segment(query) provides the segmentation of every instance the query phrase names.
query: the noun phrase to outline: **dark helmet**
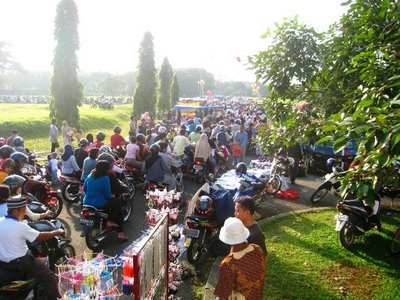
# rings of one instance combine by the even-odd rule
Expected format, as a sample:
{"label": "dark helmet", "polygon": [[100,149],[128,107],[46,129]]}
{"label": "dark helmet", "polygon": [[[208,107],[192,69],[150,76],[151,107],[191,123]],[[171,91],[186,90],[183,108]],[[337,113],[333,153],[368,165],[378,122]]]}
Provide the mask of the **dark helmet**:
{"label": "dark helmet", "polygon": [[245,163],[243,162],[241,162],[237,164],[236,167],[236,173],[238,173],[242,174],[247,172],[247,167]]}
{"label": "dark helmet", "polygon": [[4,145],[0,147],[0,158],[1,158],[5,159],[10,157],[12,153],[16,152],[14,151],[16,150],[12,147],[8,145]]}
{"label": "dark helmet", "polygon": [[12,141],[14,147],[23,147],[24,141],[22,137],[18,136],[17,136],[13,139],[13,143]]}
{"label": "dark helmet", "polygon": [[107,153],[103,153],[99,155],[97,159],[98,161],[103,160],[104,160],[110,163],[111,164],[112,164],[116,161],[114,157],[111,154]]}
{"label": "dark helmet", "polygon": [[111,154],[112,153],[112,149],[107,145],[102,145],[99,149],[99,153],[107,153]]}
{"label": "dark helmet", "polygon": [[326,165],[327,163],[327,167],[332,167],[336,164],[336,160],[334,158],[330,158],[328,159]]}
{"label": "dark helmet", "polygon": [[116,125],[113,130],[114,132],[115,133],[120,134],[122,132],[122,128],[120,126]]}
{"label": "dark helmet", "polygon": [[145,143],[145,136],[142,134],[137,134],[136,138],[137,140],[138,141],[142,143]]}
{"label": "dark helmet", "polygon": [[154,144],[152,145],[151,145],[149,149],[152,154],[154,155],[158,155],[160,151],[160,146],[158,144]]}
{"label": "dark helmet", "polygon": [[8,186],[12,189],[15,189],[23,186],[26,181],[27,180],[23,177],[18,175],[13,174],[15,175],[10,175],[5,178],[3,182],[3,184],[7,185]]}
{"label": "dark helmet", "polygon": [[103,141],[105,138],[106,136],[103,132],[99,131],[101,132],[97,132],[96,137],[97,140],[99,141]]}
{"label": "dark helmet", "polygon": [[81,147],[85,147],[89,145],[89,143],[87,139],[85,138],[81,138],[79,141],[79,146]]}
{"label": "dark helmet", "polygon": [[17,167],[20,167],[23,162],[25,164],[29,162],[28,156],[23,153],[19,152],[15,152],[11,154],[10,158],[13,159]]}

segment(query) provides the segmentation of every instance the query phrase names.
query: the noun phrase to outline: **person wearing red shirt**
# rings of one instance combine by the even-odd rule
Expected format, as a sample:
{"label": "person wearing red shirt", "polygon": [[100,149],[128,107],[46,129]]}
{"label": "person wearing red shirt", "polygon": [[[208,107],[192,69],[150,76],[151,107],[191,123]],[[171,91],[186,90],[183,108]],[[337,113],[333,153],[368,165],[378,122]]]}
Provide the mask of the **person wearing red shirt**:
{"label": "person wearing red shirt", "polygon": [[126,142],[124,138],[120,135],[122,130],[120,126],[115,126],[113,132],[114,130],[114,134],[110,137],[111,147],[112,149],[116,149],[125,146]]}

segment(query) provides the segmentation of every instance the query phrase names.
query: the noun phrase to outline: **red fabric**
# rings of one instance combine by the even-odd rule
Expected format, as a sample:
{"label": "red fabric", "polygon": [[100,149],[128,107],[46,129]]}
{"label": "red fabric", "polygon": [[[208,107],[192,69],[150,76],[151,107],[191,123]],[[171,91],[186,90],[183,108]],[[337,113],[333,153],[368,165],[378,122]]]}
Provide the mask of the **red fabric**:
{"label": "red fabric", "polygon": [[290,199],[294,200],[299,198],[299,196],[298,192],[294,190],[289,189],[285,191],[281,191],[276,194],[275,195],[276,198],[289,199]]}
{"label": "red fabric", "polygon": [[124,139],[121,135],[117,134],[115,134],[110,137],[111,144],[111,148],[114,149],[115,149],[119,146],[120,147],[126,143]]}

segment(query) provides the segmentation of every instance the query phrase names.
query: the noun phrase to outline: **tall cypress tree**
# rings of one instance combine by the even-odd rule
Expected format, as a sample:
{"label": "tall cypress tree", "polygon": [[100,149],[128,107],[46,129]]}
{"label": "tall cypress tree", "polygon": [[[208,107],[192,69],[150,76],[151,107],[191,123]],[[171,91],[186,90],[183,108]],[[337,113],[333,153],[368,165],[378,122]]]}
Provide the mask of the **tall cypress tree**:
{"label": "tall cypress tree", "polygon": [[134,100],[133,109],[134,113],[139,114],[146,112],[151,112],[155,113],[156,99],[156,90],[157,86],[156,77],[156,72],[154,56],[154,50],[153,37],[150,32],[146,32],[140,46],[139,53],[139,62],[137,75],[136,82],[136,88],[134,96]]}
{"label": "tall cypress tree", "polygon": [[77,77],[78,61],[76,53],[80,46],[79,40],[78,27],[79,20],[77,7],[73,0],[61,0],[57,7],[57,14],[55,20],[55,25],[54,36],[57,43],[54,53],[53,63],[53,75],[51,83],[50,117],[59,120],[67,120],[71,125],[79,127],[79,112],[78,107],[81,103],[83,96],[83,87]]}
{"label": "tall cypress tree", "polygon": [[170,97],[171,97],[170,90],[172,79],[173,73],[172,68],[167,58],[164,58],[163,63],[159,72],[159,86],[157,104],[157,111],[159,112],[163,112],[167,111],[171,108],[171,104]]}
{"label": "tall cypress tree", "polygon": [[173,108],[177,103],[179,99],[180,90],[178,77],[176,73],[174,73],[172,81],[170,88],[170,107]]}

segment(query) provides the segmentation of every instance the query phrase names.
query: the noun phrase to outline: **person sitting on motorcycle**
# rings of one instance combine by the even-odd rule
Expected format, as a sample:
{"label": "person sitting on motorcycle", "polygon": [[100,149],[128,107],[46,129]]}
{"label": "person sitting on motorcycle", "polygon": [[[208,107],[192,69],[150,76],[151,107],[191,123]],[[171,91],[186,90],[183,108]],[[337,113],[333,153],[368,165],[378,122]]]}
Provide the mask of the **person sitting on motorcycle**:
{"label": "person sitting on motorcycle", "polygon": [[84,160],[83,165],[82,173],[81,177],[81,181],[84,182],[89,175],[95,168],[99,151],[99,149],[97,148],[92,148],[88,151],[88,155],[90,155]]}
{"label": "person sitting on motorcycle", "polygon": [[[153,181],[163,183],[165,183],[169,185],[174,183],[170,179],[171,177],[171,171],[162,158],[159,154],[160,150],[159,145],[155,144],[150,147],[150,156],[146,159],[142,169],[147,181]],[[170,176],[164,176],[169,174]]]}
{"label": "person sitting on motorcycle", "polygon": [[164,132],[160,132],[162,133],[159,133],[158,138],[157,136],[156,143],[158,144],[162,142],[163,142],[167,143],[168,147],[167,145],[167,153],[168,153],[172,154],[173,150],[171,143],[168,141],[166,137],[168,135]]}
{"label": "person sitting on motorcycle", "polygon": [[136,137],[131,137],[130,142],[127,146],[127,152],[124,159],[126,164],[132,166],[133,166],[141,170],[143,166],[143,162],[141,161],[140,160],[140,148],[138,144],[137,145],[137,141]]}
{"label": "person sitting on motorcycle", "polygon": [[[25,178],[18,175],[9,175],[4,181],[4,185],[8,187],[10,192],[10,196],[16,196],[20,195],[24,193],[25,195],[24,187],[26,180]],[[47,210],[46,212],[41,214],[39,213],[35,213],[30,210],[28,206],[26,210],[26,215],[30,220],[35,221],[46,218],[50,217],[54,214],[51,210]]]}
{"label": "person sitting on motorcycle", "polygon": [[97,132],[96,137],[96,141],[95,141],[93,146],[97,148],[99,148],[104,145],[104,141],[106,136],[103,132],[99,131],[101,132]]}
{"label": "person sitting on motorcycle", "polygon": [[123,226],[123,220],[121,220],[121,209],[119,201],[112,193],[110,181],[108,173],[111,168],[111,164],[105,160],[98,160],[95,168],[87,178],[84,183],[84,187],[85,195],[83,199],[83,205],[89,205],[99,209],[110,211],[109,220],[106,226],[114,226],[118,227],[118,239],[125,242],[127,239],[122,230]]}
{"label": "person sitting on motorcycle", "polygon": [[162,158],[170,170],[171,174],[164,174],[164,182],[168,184],[170,190],[174,190],[176,186],[176,181],[173,170],[177,168],[181,167],[182,163],[179,161],[173,158],[171,154],[167,152],[168,148],[168,143],[166,142],[159,142],[158,144],[160,148],[160,152],[159,154]]}
{"label": "person sitting on motorcycle", "polygon": [[230,149],[229,146],[229,141],[231,140],[231,136],[226,132],[226,128],[225,125],[221,125],[220,128],[220,132],[217,134],[216,139],[217,137],[217,146],[222,147],[220,146],[225,146],[228,150]]}
{"label": "person sitting on motorcycle", "polygon": [[146,144],[145,140],[146,140],[145,136],[142,134],[138,134],[136,137],[136,143],[139,147],[140,151],[139,152],[139,156],[137,156],[138,160],[143,161],[147,158],[149,152],[149,148]]}
{"label": "person sitting on motorcycle", "polygon": [[0,147],[0,160],[4,160],[8,158],[10,158],[11,154],[15,152],[15,149],[12,147],[8,145],[4,145]]}
{"label": "person sitting on motorcycle", "polygon": [[15,164],[13,160],[14,159],[8,158],[2,162],[0,172],[0,184],[2,184],[3,183],[5,178],[11,174],[14,169],[15,165]]}
{"label": "person sitting on motorcycle", "polygon": [[27,152],[24,146],[24,141],[22,137],[18,136],[14,138],[13,142],[13,146],[16,152],[17,151],[26,154],[27,154]]}
{"label": "person sitting on motorcycle", "polygon": [[201,134],[202,128],[199,124],[197,127],[196,125],[195,131],[194,131],[190,133],[188,138],[191,143],[196,144],[200,138]]}
{"label": "person sitting on motorcycle", "polygon": [[89,143],[87,139],[85,138],[81,138],[79,141],[79,148],[77,148],[74,150],[74,154],[76,161],[76,162],[80,169],[82,169],[84,160],[88,157],[88,149]]}
{"label": "person sitting on motorcycle", "polygon": [[196,144],[195,151],[195,156],[194,154],[195,159],[198,158],[202,158],[204,162],[208,162],[210,166],[211,171],[216,175],[216,163],[214,158],[213,157],[212,152],[213,152],[211,147],[209,141],[208,137],[206,133],[202,133],[200,139]]}
{"label": "person sitting on motorcycle", "polygon": [[112,149],[115,149],[125,147],[126,142],[124,138],[121,135],[122,129],[120,126],[116,125],[113,130],[114,132],[114,133],[110,138],[110,144]]}
{"label": "person sitting on motorcycle", "polygon": [[0,217],[3,217],[7,215],[7,200],[10,196],[10,190],[8,186],[6,185],[0,185]]}
{"label": "person sitting on motorcycle", "polygon": [[73,149],[71,145],[67,144],[64,146],[64,150],[61,156],[61,173],[64,175],[73,177],[80,178],[81,174],[81,171],[76,161],[76,159],[74,155],[73,154]]}
{"label": "person sitting on motorcycle", "polygon": [[16,197],[12,197],[7,200],[8,211],[7,216],[0,218],[0,251],[0,287],[12,281],[24,279],[34,279],[39,282],[42,289],[47,296],[47,299],[60,299],[61,296],[58,290],[57,278],[53,272],[41,261],[29,254],[28,247],[25,241],[33,242],[36,240],[45,240],[64,235],[64,230],[60,229],[46,232],[38,232],[25,223],[20,221],[24,218],[26,209],[26,198],[20,196]]}

